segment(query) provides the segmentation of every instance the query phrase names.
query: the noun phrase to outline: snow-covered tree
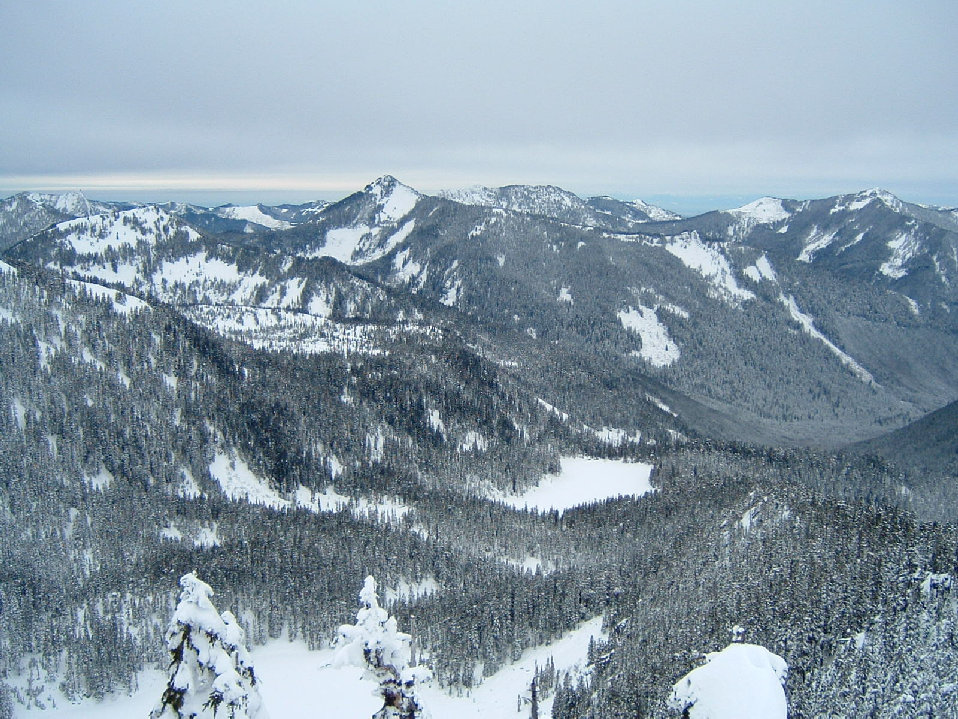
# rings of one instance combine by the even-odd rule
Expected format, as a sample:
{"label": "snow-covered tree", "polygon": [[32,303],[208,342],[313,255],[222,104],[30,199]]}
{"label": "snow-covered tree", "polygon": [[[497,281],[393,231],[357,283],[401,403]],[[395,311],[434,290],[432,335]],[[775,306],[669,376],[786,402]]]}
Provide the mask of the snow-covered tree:
{"label": "snow-covered tree", "polygon": [[384,704],[372,719],[424,719],[428,717],[416,693],[416,683],[431,679],[432,673],[427,667],[411,667],[411,636],[398,630],[396,619],[379,605],[375,579],[368,575],[359,596],[361,606],[357,614],[355,624],[340,626],[334,664],[340,666],[348,665],[361,667],[372,673],[380,682],[380,690]]}
{"label": "snow-covered tree", "polygon": [[787,700],[783,687],[789,667],[782,658],[760,646],[740,642],[745,630],[736,627],[732,634],[737,639],[722,651],[707,654],[705,664],[692,670],[675,684],[669,700],[669,708],[693,719],[787,719]]}
{"label": "snow-covered tree", "polygon": [[180,599],[166,635],[168,649],[171,654],[170,678],[160,702],[151,714],[151,719],[268,719],[257,686],[257,681],[248,651],[245,646],[245,634],[233,614],[227,611],[220,615],[212,603],[213,590],[192,572],[182,577]]}

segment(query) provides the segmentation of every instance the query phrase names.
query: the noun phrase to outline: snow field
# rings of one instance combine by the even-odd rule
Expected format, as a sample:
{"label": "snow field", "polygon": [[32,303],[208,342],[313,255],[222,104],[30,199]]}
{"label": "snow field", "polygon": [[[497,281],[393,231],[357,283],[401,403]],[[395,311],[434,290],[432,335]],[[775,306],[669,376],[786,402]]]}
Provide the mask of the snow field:
{"label": "snow field", "polygon": [[680,356],[680,351],[677,344],[670,337],[667,329],[659,320],[655,309],[639,305],[637,309],[630,307],[626,310],[618,312],[618,317],[624,328],[639,335],[641,342],[641,349],[633,353],[645,360],[655,367],[669,366],[678,360]]}
{"label": "snow field", "polygon": [[560,460],[560,473],[556,475],[546,475],[538,485],[519,495],[500,495],[491,497],[518,509],[535,509],[541,511],[557,510],[561,512],[574,507],[620,496],[641,496],[653,490],[650,481],[652,465],[644,463],[585,457],[565,457]]}
{"label": "snow field", "polygon": [[820,331],[814,326],[814,318],[801,312],[793,296],[779,295],[779,301],[787,307],[790,315],[802,328],[804,332],[823,343],[831,352],[863,382],[867,384],[875,384],[874,377],[852,357],[847,354],[834,344]]}
{"label": "snow field", "polygon": [[771,282],[777,282],[777,276],[766,255],[763,253],[761,257],[757,260],[755,264],[747,267],[743,270],[744,274],[758,284],[763,280],[767,280]]}
{"label": "snow field", "polygon": [[287,229],[293,226],[290,222],[279,220],[263,212],[257,204],[250,206],[238,206],[217,208],[216,213],[225,218],[241,220],[272,229]]}
{"label": "snow field", "polygon": [[769,197],[764,197],[735,209],[725,211],[736,218],[747,220],[757,224],[765,224],[772,223],[786,219],[790,217],[790,213],[784,209],[781,199]]}
{"label": "snow field", "polygon": [[[301,641],[276,640],[250,651],[264,705],[272,719],[314,719],[319,716],[340,719],[367,719],[382,706],[377,680],[365,676],[361,668],[348,666],[333,667],[334,649],[312,651]],[[516,713],[517,697],[527,694],[536,666],[544,666],[551,657],[558,672],[584,671],[590,638],[604,639],[601,616],[582,624],[553,643],[527,650],[518,661],[488,677],[468,694],[454,697],[436,685],[423,685],[416,690],[434,719],[487,719],[494,717],[528,717],[529,707],[525,703],[521,714]],[[138,675],[138,689],[132,696],[114,695],[101,702],[90,701],[71,705],[61,698],[56,707],[45,710],[24,710],[14,715],[18,719],[78,719],[95,716],[99,719],[125,719],[148,716],[162,694],[168,677],[164,671],[150,670]],[[540,719],[551,718],[552,697],[540,701]]]}
{"label": "snow field", "polygon": [[697,272],[710,283],[717,296],[732,304],[746,300],[752,299],[756,296],[750,291],[739,287],[726,257],[717,248],[703,242],[696,231],[671,237],[664,248],[689,268]]}

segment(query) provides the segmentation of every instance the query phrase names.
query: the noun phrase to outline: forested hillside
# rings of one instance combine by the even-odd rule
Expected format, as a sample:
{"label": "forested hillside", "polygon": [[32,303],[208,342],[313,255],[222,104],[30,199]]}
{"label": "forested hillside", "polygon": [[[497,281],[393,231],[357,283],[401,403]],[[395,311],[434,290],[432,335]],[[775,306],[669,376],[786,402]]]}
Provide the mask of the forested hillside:
{"label": "forested hillside", "polygon": [[[694,667],[696,655],[724,647],[733,624],[787,662],[790,716],[948,716],[957,710],[958,657],[953,646],[958,548],[949,407],[958,394],[958,338],[950,321],[952,269],[943,258],[958,236],[945,211],[903,204],[878,191],[809,202],[767,200],[732,211],[681,219],[644,204],[575,196],[552,187],[482,189],[432,198],[385,177],[337,203],[279,207],[121,206],[23,196],[7,201],[0,297],[0,718],[63,701],[92,701],[136,687],[138,672],[167,661],[164,636],[180,576],[197,569],[240,620],[254,646],[281,637],[326,647],[355,612],[355,592],[373,574],[401,627],[418,626],[414,645],[446,691],[467,692],[524,653],[600,616],[609,640],[592,643],[586,671],[566,676],[540,666],[535,681],[557,718],[666,716],[670,686]],[[649,469],[653,491],[560,509],[522,503],[526,491],[558,474],[569,457],[603,458]],[[842,445],[894,430],[869,444]]]}

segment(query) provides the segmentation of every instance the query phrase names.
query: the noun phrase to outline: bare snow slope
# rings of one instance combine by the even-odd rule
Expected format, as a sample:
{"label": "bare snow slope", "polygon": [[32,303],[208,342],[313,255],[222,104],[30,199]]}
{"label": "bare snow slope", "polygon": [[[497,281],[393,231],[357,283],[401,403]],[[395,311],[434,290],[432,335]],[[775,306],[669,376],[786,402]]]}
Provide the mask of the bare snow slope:
{"label": "bare snow slope", "polygon": [[561,469],[559,475],[546,475],[538,485],[519,495],[500,495],[495,498],[518,509],[526,508],[548,511],[555,509],[561,512],[573,507],[620,496],[640,496],[653,490],[650,481],[652,464],[585,457],[565,457],[560,460]]}
{"label": "bare snow slope", "polygon": [[[253,649],[251,653],[265,708],[274,719],[313,719],[319,715],[329,717],[369,717],[383,705],[377,694],[378,684],[356,667],[332,667],[333,650],[310,651],[303,642],[278,640]],[[478,719],[515,716],[518,696],[527,694],[536,666],[544,666],[551,657],[558,671],[584,672],[590,638],[604,638],[601,616],[582,624],[553,643],[524,651],[519,660],[488,677],[468,695],[452,696],[435,685],[422,686],[418,692],[424,704],[434,718]],[[22,711],[16,715],[19,719],[77,719],[94,716],[100,719],[124,719],[147,716],[162,694],[167,680],[165,673],[152,670],[139,674],[137,692],[133,696],[113,695],[101,702],[89,700],[79,704],[71,704],[61,697],[54,709]],[[552,697],[541,700],[539,716],[543,719],[551,717]]]}

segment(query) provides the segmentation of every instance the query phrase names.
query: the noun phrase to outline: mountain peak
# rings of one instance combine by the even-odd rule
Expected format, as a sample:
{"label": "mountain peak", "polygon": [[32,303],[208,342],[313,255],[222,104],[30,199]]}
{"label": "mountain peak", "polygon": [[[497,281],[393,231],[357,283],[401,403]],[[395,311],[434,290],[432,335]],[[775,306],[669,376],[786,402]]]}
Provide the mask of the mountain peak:
{"label": "mountain peak", "polygon": [[651,204],[640,199],[633,199],[630,204],[637,209],[645,214],[653,221],[671,221],[681,219],[681,215],[672,211],[663,208],[656,205]]}
{"label": "mountain peak", "polygon": [[765,196],[737,208],[725,211],[740,219],[749,220],[757,224],[771,223],[787,219],[791,213],[783,207],[782,199]]}
{"label": "mountain peak", "polygon": [[370,183],[364,188],[364,192],[376,194],[386,194],[398,187],[403,187],[412,190],[412,188],[406,185],[390,174],[384,174]]}
{"label": "mountain peak", "polygon": [[438,195],[461,204],[480,206],[494,207],[517,212],[547,215],[565,211],[580,210],[585,206],[585,202],[575,194],[553,185],[509,185],[496,188],[478,186],[457,190],[443,190]]}
{"label": "mountain peak", "polygon": [[46,193],[34,192],[24,193],[25,198],[37,205],[47,206],[61,213],[75,215],[84,215],[90,213],[90,203],[80,190],[61,193]]}
{"label": "mountain peak", "polygon": [[892,193],[882,188],[875,187],[859,192],[857,196],[860,200],[864,200],[878,199],[891,209],[898,211],[902,209],[903,205],[902,201]]}
{"label": "mountain peak", "polygon": [[418,191],[402,183],[394,177],[388,174],[380,177],[365,187],[363,193],[373,198],[380,207],[377,222],[395,222],[410,212],[422,196]]}

